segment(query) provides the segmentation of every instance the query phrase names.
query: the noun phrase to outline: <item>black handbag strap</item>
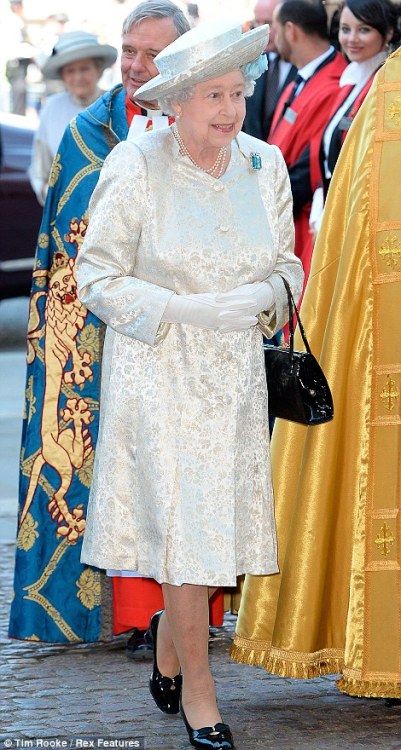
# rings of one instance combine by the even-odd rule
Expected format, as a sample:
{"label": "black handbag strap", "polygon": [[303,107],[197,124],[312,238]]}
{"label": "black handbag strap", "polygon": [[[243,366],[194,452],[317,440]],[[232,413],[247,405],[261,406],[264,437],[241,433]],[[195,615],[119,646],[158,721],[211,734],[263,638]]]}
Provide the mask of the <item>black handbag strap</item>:
{"label": "black handbag strap", "polygon": [[305,347],[308,353],[311,354],[311,350],[303,327],[299,313],[292,294],[290,286],[286,279],[282,275],[281,277],[287,293],[288,302],[289,318],[290,346],[290,355],[292,359],[294,348],[294,314],[296,315],[299,328]]}

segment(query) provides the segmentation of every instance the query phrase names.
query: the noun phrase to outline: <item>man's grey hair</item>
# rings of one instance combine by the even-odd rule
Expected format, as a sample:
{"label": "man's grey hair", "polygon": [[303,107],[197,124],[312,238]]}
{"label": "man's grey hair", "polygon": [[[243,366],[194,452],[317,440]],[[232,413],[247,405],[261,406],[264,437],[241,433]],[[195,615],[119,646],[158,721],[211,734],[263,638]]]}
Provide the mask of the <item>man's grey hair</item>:
{"label": "man's grey hair", "polygon": [[[196,84],[194,84],[176,92],[177,93],[164,97],[160,97],[158,100],[159,106],[163,111],[166,114],[174,115],[174,105],[183,103],[191,99],[195,92],[195,88]],[[248,75],[245,68],[240,68],[240,70],[244,76],[245,82],[244,96],[248,99],[253,93],[255,85],[255,79]]]}
{"label": "man's grey hair", "polygon": [[134,25],[146,19],[156,19],[171,18],[177,33],[177,38],[191,29],[191,24],[181,9],[170,0],[145,0],[136,6],[134,10],[128,15],[124,21],[122,29],[122,35],[127,34]]}

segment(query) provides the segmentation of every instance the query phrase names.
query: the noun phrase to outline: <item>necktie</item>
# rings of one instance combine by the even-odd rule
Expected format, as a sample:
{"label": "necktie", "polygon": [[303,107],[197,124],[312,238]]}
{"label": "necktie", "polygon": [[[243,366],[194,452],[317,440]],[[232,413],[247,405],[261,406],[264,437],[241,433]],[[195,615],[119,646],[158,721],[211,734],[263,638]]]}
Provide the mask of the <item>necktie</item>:
{"label": "necktie", "polygon": [[298,87],[299,89],[300,84],[305,82],[305,79],[298,73],[295,78],[293,85],[293,87],[290,93],[288,100],[285,102],[283,116],[285,112],[285,111],[290,107],[297,93]]}

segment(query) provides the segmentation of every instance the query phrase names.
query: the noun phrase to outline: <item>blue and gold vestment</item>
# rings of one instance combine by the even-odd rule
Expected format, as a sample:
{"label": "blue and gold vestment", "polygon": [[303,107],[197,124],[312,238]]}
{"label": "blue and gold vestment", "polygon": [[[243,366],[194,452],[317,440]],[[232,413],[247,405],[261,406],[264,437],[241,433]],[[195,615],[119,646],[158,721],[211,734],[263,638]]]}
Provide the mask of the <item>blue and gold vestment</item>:
{"label": "blue and gold vestment", "polygon": [[103,332],[100,322],[78,300],[76,290],[75,259],[86,232],[88,202],[96,185],[103,162],[114,145],[127,137],[128,129],[124,89],[118,85],[77,116],[67,128],[52,166],[49,189],[38,239],[29,312],[26,393],[20,465],[19,513],[13,600],[11,606],[9,635],[16,638],[52,642],[94,641],[111,635],[111,597],[107,579],[98,571],[79,562],[98,426],[99,398],[99,362]]}

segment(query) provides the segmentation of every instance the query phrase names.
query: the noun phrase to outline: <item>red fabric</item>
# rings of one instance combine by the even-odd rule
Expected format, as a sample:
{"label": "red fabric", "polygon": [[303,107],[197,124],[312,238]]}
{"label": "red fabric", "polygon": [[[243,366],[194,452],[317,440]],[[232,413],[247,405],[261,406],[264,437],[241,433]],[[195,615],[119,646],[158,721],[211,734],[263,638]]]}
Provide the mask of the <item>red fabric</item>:
{"label": "red fabric", "polygon": [[[328,122],[333,103],[333,98],[337,95],[340,77],[347,64],[343,56],[338,52],[334,58],[314,74],[291,104],[291,109],[296,115],[294,122],[290,123],[287,119],[280,117],[293,86],[292,82],[286,88],[280,98],[276,107],[268,142],[279,147],[289,168],[293,166],[313,139],[321,137]],[[313,246],[309,230],[309,223],[310,205],[307,205],[295,219],[295,227],[296,237],[295,252],[301,259],[304,265],[306,283],[310,268]]]}
{"label": "red fabric", "polygon": [[[130,126],[135,115],[140,115],[145,112],[141,108],[141,107],[133,102],[127,96],[125,101],[127,118],[128,126]],[[149,118],[146,129],[149,129],[152,125],[152,120],[153,119]],[[174,121],[174,117],[169,115],[168,120],[170,126]]]}
{"label": "red fabric", "polygon": [[[162,591],[161,586],[152,579],[142,578],[134,578],[112,577],[113,605],[113,634],[118,635],[135,627],[142,631],[148,627],[151,616],[158,610],[164,607]],[[223,589],[218,589],[210,601],[209,608],[210,624],[216,627],[223,625],[224,611],[224,593]]]}
{"label": "red fabric", "polygon": [[113,605],[113,633],[116,635],[136,627],[140,630],[144,630],[148,627],[150,619],[154,612],[164,607],[161,586],[152,579],[140,578],[112,577]]}
{"label": "red fabric", "polygon": [[296,115],[295,121],[291,123],[281,115],[294,83],[289,84],[283,92],[277,104],[268,140],[269,143],[279,146],[289,167],[294,164],[303,152],[311,139],[324,130],[327,124],[333,101],[333,97],[337,95],[340,76],[347,65],[343,56],[338,52],[334,59],[322,67],[314,74],[291,104],[291,109]]}
{"label": "red fabric", "polygon": [[136,104],[129,99],[128,95],[126,95],[125,103],[126,109],[127,118],[128,126],[130,126],[132,122],[133,118],[135,114],[141,115],[142,111],[139,105]]}
{"label": "red fabric", "polygon": [[[113,610],[113,633],[116,635],[135,628],[143,630],[148,627],[150,619],[154,612],[164,607],[161,585],[151,579],[142,578],[112,577]],[[209,603],[210,624],[214,626],[222,626],[224,615],[224,591],[219,588]],[[130,100],[127,95],[126,102],[127,121],[129,126],[135,114],[142,114],[141,108]],[[174,117],[169,117],[169,125],[174,121]]]}

